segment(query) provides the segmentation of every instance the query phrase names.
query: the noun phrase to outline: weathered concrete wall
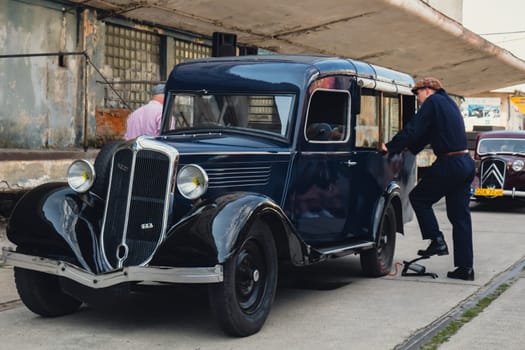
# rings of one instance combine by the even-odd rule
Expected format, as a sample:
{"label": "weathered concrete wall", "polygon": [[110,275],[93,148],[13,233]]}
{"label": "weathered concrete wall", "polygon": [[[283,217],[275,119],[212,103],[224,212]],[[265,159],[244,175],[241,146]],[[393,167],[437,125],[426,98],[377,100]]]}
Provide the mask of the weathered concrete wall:
{"label": "weathered concrete wall", "polygon": [[[95,140],[95,108],[102,100],[96,86],[97,73],[87,62],[83,55],[65,55],[61,59],[57,56],[31,57],[8,57],[0,58],[0,134],[0,148],[23,148],[28,149],[81,147],[84,143],[84,127],[87,126],[87,139]],[[95,66],[103,62],[103,37],[100,33],[95,13],[87,10],[81,13],[72,10],[64,11],[58,6],[46,1],[28,3],[11,0],[0,0],[0,55],[15,55],[66,52],[86,52]],[[87,85],[83,78],[87,75]]]}
{"label": "weathered concrete wall", "polygon": [[[0,125],[0,147],[14,147],[33,148],[53,146],[67,146],[76,143],[75,132],[76,97],[78,82],[77,68],[81,57],[65,57],[65,67],[59,67],[59,57],[54,57],[26,57],[4,58],[0,60]],[[17,54],[74,51],[76,47],[72,33],[76,33],[75,15],[61,13],[55,10],[14,1],[0,0],[0,41],[1,54]]]}
{"label": "weathered concrete wall", "polygon": [[8,150],[0,149],[0,189],[0,195],[5,192],[11,192],[25,189],[29,189],[46,182],[65,181],[68,167],[75,159],[85,159],[93,163],[98,152],[96,149],[91,149],[86,152],[80,151],[56,151],[51,154],[46,150],[36,150],[32,151],[22,150]]}
{"label": "weathered concrete wall", "polygon": [[36,150],[32,151],[24,150],[10,150],[0,149],[0,224],[3,217],[8,217],[17,200],[27,191],[41,184],[49,182],[66,181],[66,174],[69,166],[75,159],[84,159],[94,162],[98,150],[92,149],[86,152],[74,151],[56,151],[51,153],[46,150]]}

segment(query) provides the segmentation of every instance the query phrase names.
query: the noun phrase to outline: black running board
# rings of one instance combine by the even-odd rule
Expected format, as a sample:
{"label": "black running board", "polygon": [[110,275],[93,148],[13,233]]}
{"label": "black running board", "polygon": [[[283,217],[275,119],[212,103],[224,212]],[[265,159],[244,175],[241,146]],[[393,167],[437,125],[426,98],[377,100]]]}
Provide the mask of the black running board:
{"label": "black running board", "polygon": [[337,246],[322,248],[316,249],[320,254],[326,257],[335,257],[342,256],[357,252],[363,250],[370,249],[374,247],[374,242],[368,241],[357,241],[350,244],[341,245]]}

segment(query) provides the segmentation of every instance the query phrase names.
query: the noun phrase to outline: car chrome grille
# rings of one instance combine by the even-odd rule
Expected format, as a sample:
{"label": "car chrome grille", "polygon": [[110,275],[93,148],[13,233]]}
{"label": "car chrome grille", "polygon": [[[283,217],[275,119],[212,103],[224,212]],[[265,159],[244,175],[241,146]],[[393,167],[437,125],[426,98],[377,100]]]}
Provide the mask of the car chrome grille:
{"label": "car chrome grille", "polygon": [[501,189],[504,187],[506,171],[506,162],[503,160],[495,158],[490,158],[482,161],[480,168],[480,180],[482,188],[490,188]]}
{"label": "car chrome grille", "polygon": [[150,260],[163,236],[168,195],[171,187],[170,180],[173,174],[169,155],[154,150],[153,149],[120,149],[114,155],[106,209],[102,231],[102,242],[104,255],[111,268],[120,268],[126,266],[144,265]]}
{"label": "car chrome grille", "polygon": [[207,168],[205,169],[208,175],[209,181],[209,188],[233,187],[250,186],[263,186],[268,184],[270,177],[270,166],[256,166],[258,167],[240,168]]}

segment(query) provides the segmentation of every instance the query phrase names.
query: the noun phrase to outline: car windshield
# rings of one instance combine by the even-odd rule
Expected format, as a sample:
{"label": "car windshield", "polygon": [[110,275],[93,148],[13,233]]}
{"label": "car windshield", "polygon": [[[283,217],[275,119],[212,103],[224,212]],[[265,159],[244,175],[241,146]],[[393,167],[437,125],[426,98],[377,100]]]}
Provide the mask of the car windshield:
{"label": "car windshield", "polygon": [[479,155],[499,153],[500,154],[525,154],[525,139],[496,138],[487,138],[480,140],[478,145],[477,152]]}
{"label": "car windshield", "polygon": [[294,100],[294,94],[269,95],[271,94],[243,95],[200,93],[176,93],[170,92],[164,113],[163,134],[186,132],[191,128],[193,133],[199,131],[196,129],[222,129],[233,129],[249,131],[260,131],[286,138],[289,132]]}

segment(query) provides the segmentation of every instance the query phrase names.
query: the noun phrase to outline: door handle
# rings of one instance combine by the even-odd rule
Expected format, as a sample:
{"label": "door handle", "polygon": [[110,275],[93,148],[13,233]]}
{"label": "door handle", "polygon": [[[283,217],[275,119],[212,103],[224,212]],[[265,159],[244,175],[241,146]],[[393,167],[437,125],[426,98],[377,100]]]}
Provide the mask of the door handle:
{"label": "door handle", "polygon": [[348,167],[351,167],[358,164],[357,163],[357,162],[349,160],[345,161],[342,163]]}

